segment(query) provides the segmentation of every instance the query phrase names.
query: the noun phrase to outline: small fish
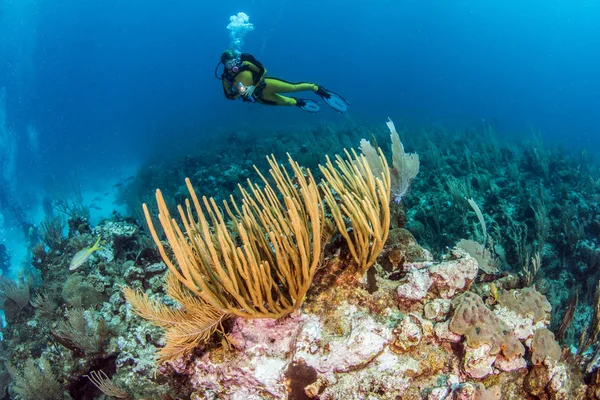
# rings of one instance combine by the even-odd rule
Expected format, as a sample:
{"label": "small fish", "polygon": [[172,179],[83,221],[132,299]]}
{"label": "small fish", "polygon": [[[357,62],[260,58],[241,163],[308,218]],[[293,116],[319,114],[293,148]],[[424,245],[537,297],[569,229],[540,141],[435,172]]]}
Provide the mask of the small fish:
{"label": "small fish", "polygon": [[103,209],[95,204],[91,204],[93,205],[90,205],[90,208],[97,210],[101,210]]}
{"label": "small fish", "polygon": [[120,182],[115,184],[111,187],[115,188],[120,187],[124,184]]}
{"label": "small fish", "polygon": [[111,193],[107,192],[106,192],[105,191],[104,196],[107,196]]}
{"label": "small fish", "polygon": [[497,286],[493,282],[489,284],[489,286],[490,292],[495,302],[499,302],[498,301],[499,292]]}
{"label": "small fish", "polygon": [[128,177],[123,181],[126,182],[134,179],[134,176],[130,176]]}
{"label": "small fish", "polygon": [[99,242],[101,237],[99,237],[96,242],[93,246],[89,248],[85,248],[76,253],[71,261],[69,269],[71,271],[75,270],[87,261],[93,252],[100,249]]}
{"label": "small fish", "polygon": [[91,201],[94,202],[99,201],[101,200],[101,196],[97,196]]}

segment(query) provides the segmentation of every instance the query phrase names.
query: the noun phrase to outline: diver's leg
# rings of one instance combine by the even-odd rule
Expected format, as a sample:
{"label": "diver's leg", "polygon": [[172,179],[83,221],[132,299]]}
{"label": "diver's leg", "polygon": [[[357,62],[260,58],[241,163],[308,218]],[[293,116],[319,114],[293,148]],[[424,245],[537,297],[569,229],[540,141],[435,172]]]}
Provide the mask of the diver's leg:
{"label": "diver's leg", "polygon": [[266,94],[263,92],[260,98],[256,99],[259,103],[268,105],[291,106],[296,106],[307,112],[314,113],[318,112],[320,108],[317,102],[307,99],[299,99],[292,97],[283,96],[276,93]]}
{"label": "diver's leg", "polygon": [[290,93],[304,91],[312,91],[322,98],[330,107],[341,113],[347,112],[349,102],[336,93],[316,84],[304,82],[296,83],[292,83],[276,78],[265,78],[265,86],[263,90],[263,95],[275,95],[279,93]]}
{"label": "diver's leg", "polygon": [[319,86],[315,84],[306,82],[293,83],[285,81],[280,79],[274,78],[266,78],[265,81],[266,84],[263,90],[263,93],[291,93],[303,91],[309,91],[316,92],[319,88]]}
{"label": "diver's leg", "polygon": [[264,87],[261,88],[260,95],[257,100],[258,101],[263,104],[286,106],[296,106],[307,112],[315,113],[319,111],[319,106],[317,102],[307,99],[297,99],[293,97],[284,96],[278,93],[290,93],[304,91],[318,92],[319,86],[311,83],[291,83],[275,78],[266,78]]}
{"label": "diver's leg", "polygon": [[287,106],[296,106],[296,99],[292,97],[288,97],[280,95],[276,93],[270,93],[263,89],[263,91],[259,99],[258,99],[261,103],[270,105]]}

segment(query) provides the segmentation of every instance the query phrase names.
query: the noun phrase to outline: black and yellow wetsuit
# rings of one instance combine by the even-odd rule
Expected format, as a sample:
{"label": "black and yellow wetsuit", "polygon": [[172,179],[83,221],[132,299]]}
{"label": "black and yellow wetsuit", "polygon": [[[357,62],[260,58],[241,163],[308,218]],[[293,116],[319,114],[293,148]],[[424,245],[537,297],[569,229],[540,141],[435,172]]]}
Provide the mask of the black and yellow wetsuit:
{"label": "black and yellow wetsuit", "polygon": [[[256,60],[251,54],[243,53],[240,60],[240,65],[236,74],[230,74],[225,71],[222,75],[223,90],[226,98],[231,99],[238,99],[243,95],[236,90],[240,81],[243,86],[255,85],[254,97],[255,101],[262,104],[286,106],[294,106],[298,104],[298,99],[281,95],[280,93],[292,93],[304,91],[318,92],[319,86],[313,83],[302,82],[298,83],[292,83],[279,79],[270,77],[266,77],[266,70],[261,63]],[[249,98],[244,100],[251,101]]]}
{"label": "black and yellow wetsuit", "polygon": [[[349,103],[342,97],[336,93],[316,84],[306,82],[292,83],[279,79],[266,76],[267,71],[251,54],[242,53],[234,72],[226,68],[221,77],[224,93],[227,99],[237,99],[241,97],[244,101],[255,102],[268,105],[291,106],[297,106],[305,111],[313,113],[318,112],[320,108],[317,102],[309,99],[301,99],[282,95],[281,93],[293,93],[305,91],[311,91],[318,95],[331,107],[342,114],[347,110]],[[254,91],[251,96],[248,94],[244,96],[249,86],[254,86]],[[222,57],[221,62],[226,64]]]}

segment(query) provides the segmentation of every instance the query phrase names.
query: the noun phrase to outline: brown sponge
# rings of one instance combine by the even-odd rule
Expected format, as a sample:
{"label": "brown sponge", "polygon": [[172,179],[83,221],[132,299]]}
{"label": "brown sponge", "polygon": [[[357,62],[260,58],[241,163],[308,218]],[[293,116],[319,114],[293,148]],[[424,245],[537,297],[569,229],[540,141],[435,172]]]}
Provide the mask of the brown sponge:
{"label": "brown sponge", "polygon": [[501,292],[498,297],[498,303],[502,306],[517,313],[522,316],[532,315],[535,324],[536,323],[547,318],[552,308],[545,296],[540,293],[533,287],[528,287],[523,289],[507,290]]}
{"label": "brown sponge", "polygon": [[506,358],[511,358],[523,355],[525,351],[524,347],[518,339],[511,334],[508,328],[503,322],[498,319],[484,303],[481,297],[471,292],[465,292],[464,294],[456,298],[453,303],[455,310],[449,325],[450,330],[458,334],[465,336],[467,345],[472,348],[476,348],[484,344],[491,345],[490,354],[494,355],[501,352]]}
{"label": "brown sponge", "polygon": [[556,341],[553,333],[549,330],[545,328],[541,328],[536,330],[533,337],[532,348],[533,352],[531,358],[533,365],[541,365],[544,361],[547,358],[555,362],[559,360],[561,356],[561,347]]}

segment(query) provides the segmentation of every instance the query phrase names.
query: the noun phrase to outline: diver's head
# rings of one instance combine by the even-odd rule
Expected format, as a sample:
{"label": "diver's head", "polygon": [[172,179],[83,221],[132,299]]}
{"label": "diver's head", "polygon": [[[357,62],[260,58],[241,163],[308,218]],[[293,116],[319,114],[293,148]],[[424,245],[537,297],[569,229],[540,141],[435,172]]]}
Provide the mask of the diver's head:
{"label": "diver's head", "polygon": [[225,71],[229,73],[237,73],[239,69],[240,59],[239,52],[230,49],[223,52],[221,56],[221,61],[225,67]]}

